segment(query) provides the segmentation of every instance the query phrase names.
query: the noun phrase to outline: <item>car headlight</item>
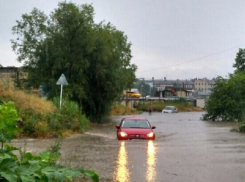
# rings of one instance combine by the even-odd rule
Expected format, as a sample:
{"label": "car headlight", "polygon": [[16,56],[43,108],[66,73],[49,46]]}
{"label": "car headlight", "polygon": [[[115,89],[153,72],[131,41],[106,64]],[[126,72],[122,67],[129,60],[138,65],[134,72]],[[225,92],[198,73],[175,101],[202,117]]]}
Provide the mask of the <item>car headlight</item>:
{"label": "car headlight", "polygon": [[155,135],[153,134],[155,133],[151,132],[146,135],[149,137],[153,137]]}
{"label": "car headlight", "polygon": [[121,137],[126,137],[127,135],[128,134],[124,132],[120,132]]}

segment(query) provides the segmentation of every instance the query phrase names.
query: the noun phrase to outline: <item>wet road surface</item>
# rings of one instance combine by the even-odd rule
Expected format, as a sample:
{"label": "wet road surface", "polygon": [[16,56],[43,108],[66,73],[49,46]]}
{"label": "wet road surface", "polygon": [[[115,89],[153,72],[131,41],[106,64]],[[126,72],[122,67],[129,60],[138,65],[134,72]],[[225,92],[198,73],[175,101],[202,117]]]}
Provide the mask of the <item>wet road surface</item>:
{"label": "wet road surface", "polygon": [[[155,141],[136,140],[122,141],[117,141],[116,136],[116,130],[115,126],[123,116],[117,117],[112,117],[112,122],[96,127],[82,135],[75,135],[63,140],[61,152],[62,156],[60,163],[67,166],[76,167],[80,167],[97,171],[100,176],[100,181],[141,182],[245,182],[245,135],[230,131],[232,125],[226,124],[217,124],[199,120],[204,112],[186,112],[184,113],[165,114],[159,113],[154,113],[151,115],[144,113],[138,116],[146,117],[155,127],[156,137]],[[38,153],[54,143],[54,140],[26,140],[22,139],[13,141],[14,146],[23,146],[23,143],[27,142],[26,146],[27,150]]]}

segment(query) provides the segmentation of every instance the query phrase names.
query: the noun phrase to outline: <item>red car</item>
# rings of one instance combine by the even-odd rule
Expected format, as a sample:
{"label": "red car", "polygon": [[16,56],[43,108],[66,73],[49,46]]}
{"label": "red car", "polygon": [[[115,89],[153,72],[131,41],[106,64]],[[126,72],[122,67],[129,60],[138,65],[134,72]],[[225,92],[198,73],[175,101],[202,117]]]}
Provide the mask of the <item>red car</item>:
{"label": "red car", "polygon": [[116,126],[117,130],[117,136],[118,140],[125,140],[138,139],[142,139],[155,140],[155,134],[153,131],[153,129],[157,128],[155,126],[151,126],[150,122],[146,119],[144,118],[126,117],[128,118],[123,118],[120,123],[121,124]]}

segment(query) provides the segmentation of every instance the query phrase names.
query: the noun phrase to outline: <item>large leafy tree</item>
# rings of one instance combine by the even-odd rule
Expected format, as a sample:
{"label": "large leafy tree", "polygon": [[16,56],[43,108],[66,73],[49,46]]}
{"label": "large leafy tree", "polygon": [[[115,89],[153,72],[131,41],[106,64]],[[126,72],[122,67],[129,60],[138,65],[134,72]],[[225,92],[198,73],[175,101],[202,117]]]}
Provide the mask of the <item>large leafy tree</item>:
{"label": "large leafy tree", "polygon": [[212,92],[210,96],[206,102],[205,108],[207,112],[204,116],[205,121],[206,120],[211,120],[215,121],[220,119],[224,121],[242,121],[244,116],[245,100],[244,96],[245,94],[245,73],[243,72],[238,72],[235,74],[231,74],[229,79],[225,79],[221,77],[218,77],[214,86]]}
{"label": "large leafy tree", "polygon": [[136,66],[130,63],[131,57],[131,46],[123,32],[118,30],[109,23],[102,22],[97,24],[93,21],[94,11],[92,5],[77,5],[73,3],[60,2],[55,10],[48,16],[35,8],[30,14],[22,14],[22,18],[12,30],[17,37],[12,43],[13,50],[18,54],[18,61],[24,62],[24,70],[28,71],[28,76],[25,81],[25,86],[39,87],[40,85],[44,86],[46,92],[50,98],[58,95],[60,90],[56,83],[61,74],[65,74],[69,84],[65,89],[64,93],[66,97],[75,101],[82,106],[83,110],[92,121],[101,121],[102,117],[108,113],[111,105],[116,97],[121,93],[123,89],[132,87],[135,77]]}
{"label": "large leafy tree", "polygon": [[245,72],[245,50],[243,49],[239,49],[239,51],[238,51],[235,59],[235,63],[233,65],[234,68],[236,68],[235,72],[237,72],[241,71]]}
{"label": "large leafy tree", "polygon": [[236,56],[234,65],[232,66],[237,69],[235,69],[234,74],[230,74],[228,80],[221,77],[217,78],[211,94],[209,98],[207,99],[205,108],[207,112],[204,116],[204,119],[209,120],[217,120],[219,119],[233,121],[237,120],[238,121],[242,121],[245,117],[244,113],[245,103],[245,86],[244,88],[245,82],[245,49],[239,49]]}

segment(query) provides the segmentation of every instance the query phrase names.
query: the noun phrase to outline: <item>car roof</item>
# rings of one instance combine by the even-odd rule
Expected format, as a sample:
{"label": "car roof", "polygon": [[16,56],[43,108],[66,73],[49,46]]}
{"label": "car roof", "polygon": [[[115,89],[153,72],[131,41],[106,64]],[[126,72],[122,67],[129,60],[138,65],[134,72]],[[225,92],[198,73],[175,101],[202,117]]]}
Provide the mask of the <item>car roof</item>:
{"label": "car roof", "polygon": [[146,118],[140,117],[126,117],[121,120],[131,120],[129,119],[133,120],[131,119],[136,120],[148,120]]}

